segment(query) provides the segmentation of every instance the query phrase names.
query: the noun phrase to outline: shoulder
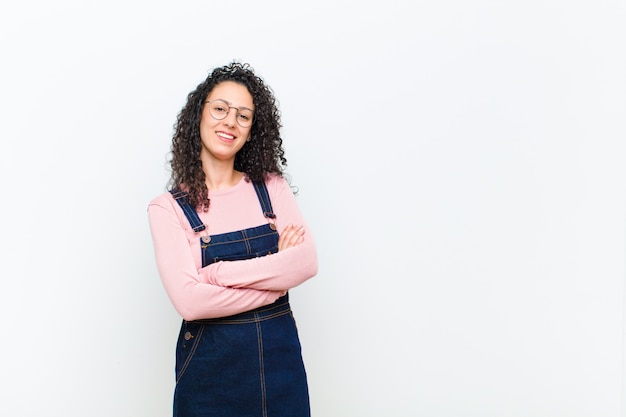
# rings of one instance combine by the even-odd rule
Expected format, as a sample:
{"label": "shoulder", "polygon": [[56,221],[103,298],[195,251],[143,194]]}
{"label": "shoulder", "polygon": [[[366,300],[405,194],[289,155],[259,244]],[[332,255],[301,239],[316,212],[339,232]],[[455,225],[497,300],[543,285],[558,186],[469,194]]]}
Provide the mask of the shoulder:
{"label": "shoulder", "polygon": [[273,190],[278,191],[291,190],[291,187],[286,178],[274,173],[272,173],[267,175],[265,182],[270,192]]}
{"label": "shoulder", "polygon": [[168,207],[172,207],[172,203],[176,202],[175,201],[170,192],[165,192],[160,194],[155,197],[149,202],[148,207],[149,208],[153,206]]}
{"label": "shoulder", "polygon": [[165,192],[153,198],[148,204],[147,211],[149,223],[156,228],[164,227],[164,225],[176,225],[176,227],[181,227],[186,230],[191,230],[189,227],[189,223],[186,219],[185,214],[175,198],[174,198],[170,192]]}
{"label": "shoulder", "polygon": [[175,215],[179,217],[179,214],[183,212],[179,205],[170,192],[165,192],[158,195],[151,200],[148,204],[147,210],[149,215],[153,213],[158,212],[162,213],[166,212],[170,215]]}
{"label": "shoulder", "polygon": [[277,174],[269,174],[266,179],[266,184],[271,200],[277,205],[292,204],[296,201],[296,196],[293,188],[287,179]]}

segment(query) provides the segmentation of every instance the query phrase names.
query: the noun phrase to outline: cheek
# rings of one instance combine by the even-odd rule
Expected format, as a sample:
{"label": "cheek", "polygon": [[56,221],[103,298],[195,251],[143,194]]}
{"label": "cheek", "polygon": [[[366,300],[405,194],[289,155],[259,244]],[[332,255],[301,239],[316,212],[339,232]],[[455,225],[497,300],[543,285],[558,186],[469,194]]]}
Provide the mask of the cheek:
{"label": "cheek", "polygon": [[210,115],[209,110],[205,108],[202,113],[200,123],[201,127],[203,125],[210,125],[217,121]]}
{"label": "cheek", "polygon": [[204,138],[204,135],[209,133],[213,129],[215,125],[215,121],[211,118],[202,117],[201,122],[200,120],[199,128],[201,136],[202,137]]}

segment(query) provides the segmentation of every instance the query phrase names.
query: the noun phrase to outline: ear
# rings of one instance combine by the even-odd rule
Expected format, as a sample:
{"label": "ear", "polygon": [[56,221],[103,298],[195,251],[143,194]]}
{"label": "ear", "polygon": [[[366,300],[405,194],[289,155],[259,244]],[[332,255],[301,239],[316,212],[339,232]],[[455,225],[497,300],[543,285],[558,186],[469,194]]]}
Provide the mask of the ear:
{"label": "ear", "polygon": [[250,142],[251,140],[251,136],[249,136],[246,141],[246,142]]}

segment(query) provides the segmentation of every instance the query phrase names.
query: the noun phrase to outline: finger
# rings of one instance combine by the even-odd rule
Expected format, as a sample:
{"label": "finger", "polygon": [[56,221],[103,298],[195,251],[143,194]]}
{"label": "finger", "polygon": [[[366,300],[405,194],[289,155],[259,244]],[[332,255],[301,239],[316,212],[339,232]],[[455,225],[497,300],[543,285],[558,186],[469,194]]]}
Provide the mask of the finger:
{"label": "finger", "polygon": [[290,231],[286,239],[287,248],[288,247],[292,247],[297,245],[301,243],[303,239],[304,230],[304,226],[294,226]]}
{"label": "finger", "polygon": [[278,247],[279,251],[288,247],[289,247],[289,239],[293,230],[294,226],[292,225],[287,225],[280,234],[279,236]]}
{"label": "finger", "polygon": [[278,245],[278,249],[279,251],[283,249],[284,249],[284,244],[285,240],[286,232],[290,226],[288,226],[279,234]]}
{"label": "finger", "polygon": [[284,229],[279,238],[279,251],[287,248],[295,246],[303,242],[304,226],[299,226],[289,225]]}

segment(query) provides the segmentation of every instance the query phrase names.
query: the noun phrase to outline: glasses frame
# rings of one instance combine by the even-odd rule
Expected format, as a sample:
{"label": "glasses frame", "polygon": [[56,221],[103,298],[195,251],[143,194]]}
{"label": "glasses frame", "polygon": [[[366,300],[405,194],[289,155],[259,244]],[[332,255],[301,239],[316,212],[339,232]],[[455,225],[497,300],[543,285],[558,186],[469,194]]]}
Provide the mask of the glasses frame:
{"label": "glasses frame", "polygon": [[229,116],[231,109],[236,109],[236,119],[235,117],[237,123],[240,127],[245,128],[251,127],[254,121],[254,117],[255,113],[254,110],[244,107],[243,108],[250,111],[252,114],[251,119],[249,125],[245,126],[241,124],[238,116],[241,114],[239,107],[231,106],[228,102],[223,99],[216,99],[212,100],[205,100],[203,104],[210,104],[215,102],[219,102],[223,103],[229,109],[221,119],[217,117],[212,113],[209,107],[209,112],[211,116],[216,120],[223,120]]}

